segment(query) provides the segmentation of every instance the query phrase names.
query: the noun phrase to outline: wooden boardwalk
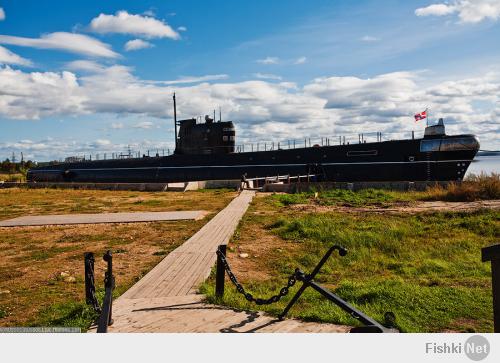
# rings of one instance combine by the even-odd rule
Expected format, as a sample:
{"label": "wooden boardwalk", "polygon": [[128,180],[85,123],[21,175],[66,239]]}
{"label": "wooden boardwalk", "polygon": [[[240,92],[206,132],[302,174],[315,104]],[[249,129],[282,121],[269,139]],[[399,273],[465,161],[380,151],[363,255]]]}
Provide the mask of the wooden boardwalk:
{"label": "wooden boardwalk", "polygon": [[244,191],[185,243],[172,252],[138,282],[114,302],[113,307],[114,324],[109,328],[109,332],[343,332],[348,331],[348,327],[326,324],[307,323],[292,319],[281,322],[260,312],[237,311],[233,309],[202,303],[203,296],[197,293],[198,286],[207,278],[216,259],[215,251],[219,245],[228,243],[239,222],[256,192]]}

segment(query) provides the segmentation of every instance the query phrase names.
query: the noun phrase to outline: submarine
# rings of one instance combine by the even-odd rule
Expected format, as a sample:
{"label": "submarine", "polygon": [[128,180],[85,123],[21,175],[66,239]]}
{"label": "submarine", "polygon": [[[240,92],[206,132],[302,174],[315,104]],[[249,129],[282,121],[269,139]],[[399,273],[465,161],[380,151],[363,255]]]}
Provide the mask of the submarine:
{"label": "submarine", "polygon": [[171,155],[104,160],[81,160],[37,167],[29,170],[26,177],[29,182],[76,183],[161,183],[215,180],[228,180],[274,176],[314,175],[317,181],[349,182],[394,181],[461,181],[480,147],[477,137],[471,134],[447,135],[443,118],[435,125],[426,126],[423,138],[382,141],[381,136],[377,142],[343,143],[286,148],[277,147],[270,150],[244,151],[236,149],[236,133],[233,121],[214,120],[206,115],[203,123],[194,118],[178,120],[174,95],[175,152]]}

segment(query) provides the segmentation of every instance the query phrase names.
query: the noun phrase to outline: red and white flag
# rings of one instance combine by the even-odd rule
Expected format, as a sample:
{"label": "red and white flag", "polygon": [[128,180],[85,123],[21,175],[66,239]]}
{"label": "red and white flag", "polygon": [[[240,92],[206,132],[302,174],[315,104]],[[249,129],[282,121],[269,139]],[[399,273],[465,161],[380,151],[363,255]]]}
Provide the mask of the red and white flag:
{"label": "red and white flag", "polygon": [[427,108],[426,110],[420,113],[415,114],[414,117],[416,122],[424,119],[427,118]]}

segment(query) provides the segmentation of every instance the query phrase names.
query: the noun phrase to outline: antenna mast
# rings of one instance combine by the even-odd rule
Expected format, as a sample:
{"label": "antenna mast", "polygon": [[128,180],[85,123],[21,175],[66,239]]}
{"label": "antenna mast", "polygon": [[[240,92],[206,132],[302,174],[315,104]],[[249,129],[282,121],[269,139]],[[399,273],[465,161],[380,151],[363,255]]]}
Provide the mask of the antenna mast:
{"label": "antenna mast", "polygon": [[175,146],[177,149],[177,123],[176,106],[176,100],[175,91],[173,95],[174,114],[174,121],[175,139]]}

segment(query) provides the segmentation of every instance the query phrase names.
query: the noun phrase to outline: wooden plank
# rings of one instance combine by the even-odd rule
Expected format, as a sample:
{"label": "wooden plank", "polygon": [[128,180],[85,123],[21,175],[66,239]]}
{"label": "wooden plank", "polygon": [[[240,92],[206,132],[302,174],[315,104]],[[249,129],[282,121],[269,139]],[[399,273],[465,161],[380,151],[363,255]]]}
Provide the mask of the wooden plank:
{"label": "wooden plank", "polygon": [[195,269],[191,271],[190,276],[187,276],[183,281],[179,281],[177,285],[171,288],[170,295],[186,295],[194,284],[199,285],[203,280],[199,277],[203,275],[204,271],[208,270],[210,271],[212,264],[212,257],[210,253],[201,255],[201,259]]}
{"label": "wooden plank", "polygon": [[163,297],[170,296],[176,296],[175,290],[177,286],[184,283],[192,274],[197,265],[203,259],[204,255],[197,253],[195,254],[191,253],[192,258],[186,262],[183,266],[181,266],[175,277],[169,281],[164,281],[164,283],[160,285],[154,294],[152,294],[152,297],[156,297],[163,296]]}
{"label": "wooden plank", "polygon": [[180,274],[183,269],[190,264],[193,259],[196,259],[197,255],[190,253],[177,254],[180,256],[176,260],[172,262],[170,266],[165,266],[164,270],[161,274],[156,277],[155,281],[151,281],[143,290],[140,295],[142,297],[158,297],[160,292],[160,291],[164,290],[166,285],[175,280]]}

